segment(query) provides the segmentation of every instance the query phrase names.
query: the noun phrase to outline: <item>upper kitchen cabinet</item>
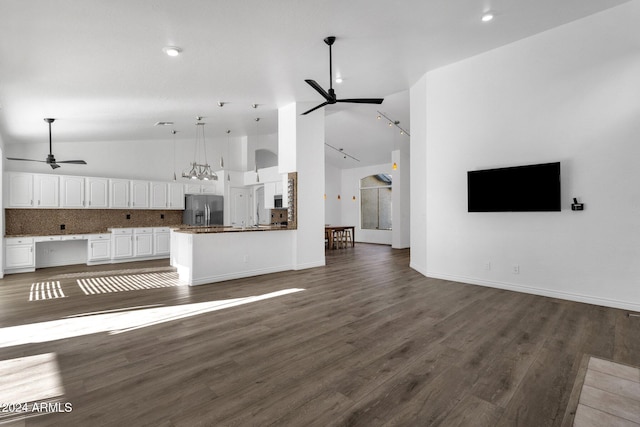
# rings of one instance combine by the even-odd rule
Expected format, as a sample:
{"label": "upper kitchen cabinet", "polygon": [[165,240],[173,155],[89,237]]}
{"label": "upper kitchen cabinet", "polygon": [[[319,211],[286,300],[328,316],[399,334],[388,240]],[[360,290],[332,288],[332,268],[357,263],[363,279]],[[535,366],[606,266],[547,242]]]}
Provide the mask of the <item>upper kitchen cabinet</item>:
{"label": "upper kitchen cabinet", "polygon": [[59,177],[54,175],[42,175],[36,174],[34,177],[34,207],[41,208],[55,208],[59,207]]}
{"label": "upper kitchen cabinet", "polygon": [[[5,178],[6,186],[5,196],[8,200],[7,207],[24,208],[33,207],[34,203],[34,183],[33,174],[27,173],[7,173]],[[6,192],[8,192],[8,197],[6,196]]]}
{"label": "upper kitchen cabinet", "polygon": [[120,208],[125,209],[130,207],[130,181],[122,179],[109,179],[109,208]]}
{"label": "upper kitchen cabinet", "polygon": [[183,184],[177,183],[168,183],[168,192],[169,208],[174,209],[183,210],[185,207],[184,187]]}
{"label": "upper kitchen cabinet", "polygon": [[55,175],[44,175],[28,173],[10,172],[6,174],[5,200],[7,200],[6,207],[13,208],[55,208],[59,207],[59,177]]}
{"label": "upper kitchen cabinet", "polygon": [[71,208],[81,208],[85,207],[85,178],[76,176],[60,176],[60,207]]}
{"label": "upper kitchen cabinet", "polygon": [[85,198],[86,202],[86,207],[91,208],[109,208],[109,200],[108,196],[109,192],[109,180],[105,178],[86,178],[85,186],[86,194]]}
{"label": "upper kitchen cabinet", "polygon": [[205,184],[184,184],[184,190],[185,194],[204,194],[223,195],[224,181],[219,180],[217,181],[212,181]]}
{"label": "upper kitchen cabinet", "polygon": [[168,207],[168,184],[161,182],[149,182],[150,194],[150,204],[151,208],[157,208],[163,209]]}
{"label": "upper kitchen cabinet", "polygon": [[184,199],[185,190],[183,184],[176,183],[150,182],[150,192],[151,200],[150,207],[153,209],[173,209],[180,210],[184,209],[185,200]]}
{"label": "upper kitchen cabinet", "polygon": [[150,204],[150,200],[149,181],[131,180],[131,207],[133,208],[140,209],[149,208]]}

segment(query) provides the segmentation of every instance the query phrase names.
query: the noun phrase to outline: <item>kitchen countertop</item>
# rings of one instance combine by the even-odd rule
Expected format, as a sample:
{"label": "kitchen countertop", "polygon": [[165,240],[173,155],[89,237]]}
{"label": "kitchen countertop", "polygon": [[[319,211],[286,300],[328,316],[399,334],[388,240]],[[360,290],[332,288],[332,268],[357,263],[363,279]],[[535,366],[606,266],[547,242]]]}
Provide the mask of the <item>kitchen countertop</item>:
{"label": "kitchen countertop", "polygon": [[259,226],[255,226],[240,228],[242,227],[218,226],[186,226],[172,229],[176,232],[190,234],[202,234],[217,233],[240,232],[270,231],[288,230],[287,226],[270,225],[261,225]]}

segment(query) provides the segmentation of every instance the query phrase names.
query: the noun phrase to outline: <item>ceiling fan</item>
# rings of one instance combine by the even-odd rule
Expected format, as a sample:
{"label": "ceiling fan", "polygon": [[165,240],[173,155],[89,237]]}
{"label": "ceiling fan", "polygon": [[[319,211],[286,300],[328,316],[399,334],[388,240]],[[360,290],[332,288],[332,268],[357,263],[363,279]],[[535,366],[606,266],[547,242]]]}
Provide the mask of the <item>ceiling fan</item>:
{"label": "ceiling fan", "polygon": [[316,81],[309,79],[305,79],[306,82],[325,98],[325,102],[301,114],[305,115],[319,108],[336,103],[354,103],[377,104],[381,104],[384,99],[382,98],[366,98],[344,99],[337,99],[334,89],[332,87],[333,78],[332,73],[332,54],[331,47],[337,38],[333,36],[329,36],[324,39],[324,41],[329,47],[329,57],[330,79],[330,87],[327,93]]}
{"label": "ceiling fan", "polygon": [[46,163],[50,165],[53,170],[60,167],[59,163],[76,164],[88,164],[83,160],[77,160],[57,161],[52,153],[51,124],[56,120],[53,118],[45,118],[44,121],[48,123],[49,129],[49,153],[46,160],[37,160],[31,159],[15,158],[7,157],[7,160],[28,161],[37,162],[41,162]]}

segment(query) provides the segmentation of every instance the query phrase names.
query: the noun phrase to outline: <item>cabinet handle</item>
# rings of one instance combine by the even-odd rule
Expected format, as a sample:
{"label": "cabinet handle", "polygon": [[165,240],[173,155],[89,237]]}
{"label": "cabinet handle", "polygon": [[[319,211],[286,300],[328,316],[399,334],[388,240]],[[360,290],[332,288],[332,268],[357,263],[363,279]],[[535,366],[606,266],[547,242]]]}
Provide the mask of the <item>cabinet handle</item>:
{"label": "cabinet handle", "polygon": [[89,200],[88,205],[91,206],[91,200]]}
{"label": "cabinet handle", "polygon": [[38,206],[40,206],[41,202],[42,201],[38,200]]}
{"label": "cabinet handle", "polygon": [[33,200],[30,200],[30,205],[33,206]]}

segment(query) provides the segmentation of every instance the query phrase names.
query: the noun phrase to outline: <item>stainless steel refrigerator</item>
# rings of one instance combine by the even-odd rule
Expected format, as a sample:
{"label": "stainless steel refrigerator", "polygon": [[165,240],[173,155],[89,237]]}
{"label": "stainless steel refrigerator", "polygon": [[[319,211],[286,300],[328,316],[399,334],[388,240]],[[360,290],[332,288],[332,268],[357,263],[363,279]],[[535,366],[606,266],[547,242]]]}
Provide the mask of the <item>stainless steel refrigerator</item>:
{"label": "stainless steel refrigerator", "polygon": [[224,197],[217,195],[186,195],[185,208],[183,215],[183,223],[185,224],[198,226],[223,225]]}

